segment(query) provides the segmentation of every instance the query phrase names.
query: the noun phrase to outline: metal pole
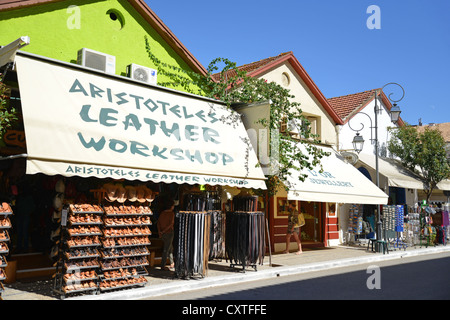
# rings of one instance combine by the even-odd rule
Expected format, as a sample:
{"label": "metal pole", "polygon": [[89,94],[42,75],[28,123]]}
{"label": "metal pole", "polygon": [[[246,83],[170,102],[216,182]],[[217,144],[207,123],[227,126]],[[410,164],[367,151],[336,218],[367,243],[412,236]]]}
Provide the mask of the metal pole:
{"label": "metal pole", "polygon": [[269,255],[269,266],[272,267],[272,260],[271,245],[269,229],[268,221],[267,218],[265,219],[266,225],[267,237],[268,241]]}
{"label": "metal pole", "polygon": [[[376,184],[378,188],[380,187],[379,176],[379,155],[378,134],[378,117],[377,96],[377,90],[375,93],[375,110],[374,108],[375,116],[375,149],[376,171]],[[377,208],[377,215],[376,236],[377,240],[382,240],[382,230],[381,213],[380,211],[381,207],[378,203]],[[380,246],[376,245],[377,252],[378,252],[382,251],[380,250]]]}
{"label": "metal pole", "polygon": [[[383,93],[383,89],[388,85],[394,84],[400,87],[403,93],[400,99],[396,100],[391,99],[392,92],[387,98],[392,102],[396,103],[403,99],[405,92],[402,86],[395,82],[391,82],[386,84],[380,89],[375,91],[375,106],[374,110],[375,114],[375,125],[376,126],[372,127],[372,118],[367,114],[363,112],[356,113],[361,114],[367,115],[370,120],[371,126],[371,141],[373,141],[372,136],[372,128],[376,129],[375,130],[375,144],[376,176],[376,184],[378,188],[380,188],[379,175],[379,155],[378,132],[378,115],[377,111],[378,107],[377,100],[378,93]],[[381,210],[381,205],[377,205],[377,217],[376,232],[376,236],[377,240],[382,240],[382,233]],[[364,125],[361,123],[362,126],[360,130],[353,129],[350,125],[350,119],[348,120],[348,124],[351,130],[359,132],[364,128]],[[377,251],[380,252],[379,246],[377,246]]]}

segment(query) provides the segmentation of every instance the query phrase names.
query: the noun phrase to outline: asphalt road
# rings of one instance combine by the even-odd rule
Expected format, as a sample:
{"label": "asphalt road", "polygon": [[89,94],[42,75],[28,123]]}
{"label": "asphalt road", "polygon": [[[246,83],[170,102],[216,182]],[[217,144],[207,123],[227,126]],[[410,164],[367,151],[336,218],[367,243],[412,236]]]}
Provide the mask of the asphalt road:
{"label": "asphalt road", "polygon": [[242,300],[257,300],[261,301],[274,300],[446,300],[450,299],[450,253],[443,253],[398,259],[329,270],[275,278],[258,281],[222,286],[146,299],[147,300],[225,300],[229,301]]}

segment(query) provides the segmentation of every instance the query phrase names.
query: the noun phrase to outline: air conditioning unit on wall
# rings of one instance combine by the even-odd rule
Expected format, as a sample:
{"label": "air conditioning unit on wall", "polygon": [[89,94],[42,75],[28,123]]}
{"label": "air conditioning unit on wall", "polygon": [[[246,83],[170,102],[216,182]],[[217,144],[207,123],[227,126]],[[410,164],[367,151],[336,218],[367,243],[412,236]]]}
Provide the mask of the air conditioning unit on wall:
{"label": "air conditioning unit on wall", "polygon": [[109,74],[115,74],[115,56],[110,55],[100,52],[85,48],[83,48],[78,51],[77,63],[83,66],[91,68],[102,71]]}
{"label": "air conditioning unit on wall", "polygon": [[155,85],[157,84],[157,70],[142,66],[135,64],[130,64],[127,68],[128,77],[132,78],[132,79]]}

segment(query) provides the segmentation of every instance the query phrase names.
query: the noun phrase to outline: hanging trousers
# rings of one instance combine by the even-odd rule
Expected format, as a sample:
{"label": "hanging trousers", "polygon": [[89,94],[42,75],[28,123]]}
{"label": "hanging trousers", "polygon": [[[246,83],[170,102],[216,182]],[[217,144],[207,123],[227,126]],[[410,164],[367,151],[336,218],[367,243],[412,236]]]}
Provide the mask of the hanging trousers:
{"label": "hanging trousers", "polygon": [[173,246],[174,232],[172,231],[173,232],[166,233],[162,235],[163,245],[163,249],[161,263],[161,268],[164,268],[166,264],[167,258],[169,258],[170,264],[171,266],[174,262],[173,257]]}

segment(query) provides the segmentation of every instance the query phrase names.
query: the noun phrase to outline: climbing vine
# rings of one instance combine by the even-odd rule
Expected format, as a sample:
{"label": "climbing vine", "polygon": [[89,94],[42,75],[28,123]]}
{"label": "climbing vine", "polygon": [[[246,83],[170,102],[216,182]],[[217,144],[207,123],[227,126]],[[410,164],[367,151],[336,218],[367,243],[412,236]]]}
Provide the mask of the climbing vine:
{"label": "climbing vine", "polygon": [[3,81],[3,76],[4,75],[0,74],[0,139],[2,138],[8,128],[12,126],[17,119],[17,115],[16,111],[14,107],[9,107],[7,101],[7,88]]}
{"label": "climbing vine", "polygon": [[[178,88],[182,88],[185,92],[196,94],[223,101],[231,110],[232,104],[243,103],[253,103],[263,101],[270,101],[270,119],[260,118],[258,122],[270,131],[280,132],[281,126],[288,124],[296,126],[301,139],[296,138],[287,133],[278,134],[276,140],[270,143],[278,146],[277,163],[277,169],[276,173],[267,177],[267,186],[269,195],[274,195],[282,187],[289,191],[290,186],[287,177],[296,171],[297,178],[301,181],[305,180],[306,174],[302,173],[304,168],[311,169],[320,163],[320,159],[328,154],[316,146],[320,141],[318,135],[312,134],[310,128],[310,123],[303,114],[299,103],[294,100],[288,89],[282,87],[276,83],[247,76],[246,72],[238,68],[235,63],[225,58],[216,58],[208,65],[206,77],[163,62],[154,55],[147,39],[145,39],[148,56],[157,68],[158,72],[171,80],[164,82],[158,82],[159,85]],[[301,150],[302,145],[307,152]]]}

